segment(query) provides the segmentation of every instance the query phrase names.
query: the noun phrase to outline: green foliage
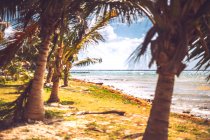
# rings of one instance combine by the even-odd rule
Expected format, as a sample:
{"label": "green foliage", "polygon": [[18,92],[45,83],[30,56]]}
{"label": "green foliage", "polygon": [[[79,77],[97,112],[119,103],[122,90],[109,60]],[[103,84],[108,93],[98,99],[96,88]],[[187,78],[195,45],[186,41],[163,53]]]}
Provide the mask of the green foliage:
{"label": "green foliage", "polygon": [[6,82],[6,78],[4,76],[0,76],[0,84],[5,84]]}
{"label": "green foliage", "polygon": [[136,104],[134,105],[138,104],[134,102],[125,98],[121,95],[116,93],[110,92],[109,90],[105,89],[100,89],[100,87],[93,85],[91,86],[90,86],[89,90],[91,91],[90,94],[95,96],[96,98],[100,98],[113,100],[117,100],[123,102],[125,104]]}
{"label": "green foliage", "polygon": [[187,132],[188,130],[188,128],[186,126],[182,125],[177,125],[176,130],[180,132]]}
{"label": "green foliage", "polygon": [[60,104],[65,105],[71,105],[75,103],[73,101],[63,100],[65,101],[61,101]]}
{"label": "green foliage", "polygon": [[45,117],[49,119],[56,117],[58,118],[62,117],[62,116],[65,112],[66,111],[56,110],[46,110],[45,113]]}
{"label": "green foliage", "polygon": [[102,59],[100,58],[85,58],[87,59],[80,60],[74,63],[73,65],[78,67],[81,66],[88,66],[92,64],[101,63],[102,61]]}

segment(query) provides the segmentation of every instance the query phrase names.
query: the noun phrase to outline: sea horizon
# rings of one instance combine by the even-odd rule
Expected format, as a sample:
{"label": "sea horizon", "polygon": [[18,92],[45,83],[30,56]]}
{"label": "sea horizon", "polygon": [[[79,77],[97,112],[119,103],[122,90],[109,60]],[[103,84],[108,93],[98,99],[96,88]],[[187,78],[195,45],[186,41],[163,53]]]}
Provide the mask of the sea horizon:
{"label": "sea horizon", "polygon": [[[119,90],[126,94],[143,99],[152,100],[154,96],[158,75],[155,70],[72,70],[71,73],[72,78],[83,80],[89,82],[102,83],[106,85],[110,86],[117,90]],[[184,70],[179,77],[176,77],[174,88],[174,91],[172,103],[172,112],[182,113],[184,112],[188,112],[193,115],[205,118],[210,118],[210,84],[206,82],[206,78],[210,72],[208,71]]]}

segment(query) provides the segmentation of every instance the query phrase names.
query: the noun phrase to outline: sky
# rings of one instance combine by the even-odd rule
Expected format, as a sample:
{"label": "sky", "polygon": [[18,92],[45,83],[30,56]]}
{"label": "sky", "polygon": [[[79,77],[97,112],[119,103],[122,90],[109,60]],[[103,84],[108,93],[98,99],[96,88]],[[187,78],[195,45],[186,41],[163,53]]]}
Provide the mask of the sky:
{"label": "sky", "polygon": [[[133,63],[128,63],[128,59],[132,52],[142,43],[147,32],[153,24],[147,18],[143,18],[138,21],[130,25],[129,25],[125,23],[121,23],[116,21],[114,21],[110,23],[104,28],[99,31],[102,34],[106,40],[105,42],[100,42],[99,44],[89,45],[85,50],[81,50],[79,53],[79,60],[81,60],[88,57],[91,58],[102,58],[102,63],[92,65],[84,67],[73,67],[73,70],[81,70],[79,69],[86,70],[156,70],[156,67],[154,63],[151,68],[147,68],[151,57],[150,52],[148,52],[143,56],[141,58],[139,62],[134,65]],[[187,63],[187,68],[186,66],[185,70],[192,70],[198,60],[191,62]]]}
{"label": "sky", "polygon": [[[142,43],[147,32],[152,25],[152,24],[147,18],[143,18],[138,21],[129,25],[125,23],[121,23],[116,21],[115,20],[111,22],[106,26],[100,30],[98,31],[102,34],[106,41],[105,42],[101,42],[98,44],[93,44],[89,45],[86,49],[80,51],[78,56],[80,61],[81,60],[88,57],[91,58],[102,58],[102,63],[92,65],[85,67],[73,67],[74,70],[80,69],[93,70],[155,70],[156,68],[154,64],[151,68],[148,68],[148,64],[151,57],[150,58],[150,53],[148,52],[143,56],[139,62],[134,65],[133,63],[127,61],[132,52]],[[12,35],[10,34],[14,32],[12,28],[13,27],[10,27],[6,29],[5,34],[7,36]],[[192,69],[195,64],[195,62],[190,62],[192,63],[188,63],[188,67],[185,69]]]}
{"label": "sky", "polygon": [[[124,70],[133,69],[131,70],[138,69],[148,69],[148,65],[149,55],[142,58],[142,63],[135,66],[128,62],[128,58],[131,54],[142,42],[146,33],[152,25],[150,21],[146,19],[142,19],[140,20],[130,25],[129,25],[125,23],[120,23],[115,21],[110,23],[104,28],[99,31],[103,36],[106,40],[105,42],[101,42],[98,44],[89,45],[85,50],[81,50],[79,54],[79,59],[82,59],[87,57],[94,58],[102,58],[102,63],[89,66],[81,68],[75,67],[72,69],[78,69],[99,70]],[[151,68],[155,70],[155,67]]]}

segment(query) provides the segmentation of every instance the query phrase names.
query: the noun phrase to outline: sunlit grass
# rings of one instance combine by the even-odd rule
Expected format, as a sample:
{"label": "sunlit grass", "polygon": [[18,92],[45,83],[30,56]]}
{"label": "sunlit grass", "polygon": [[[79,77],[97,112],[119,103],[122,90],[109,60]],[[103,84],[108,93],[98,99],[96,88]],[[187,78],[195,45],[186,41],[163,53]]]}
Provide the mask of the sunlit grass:
{"label": "sunlit grass", "polygon": [[[70,80],[70,87],[61,88],[59,89],[60,104],[66,106],[73,108],[72,112],[85,111],[92,111],[97,112],[113,110],[117,110],[126,112],[126,116],[121,117],[117,115],[105,114],[107,115],[85,115],[85,120],[89,122],[84,129],[84,136],[88,136],[97,139],[117,139],[125,137],[126,139],[126,133],[133,133],[141,139],[145,128],[146,128],[147,118],[149,114],[150,109],[150,105],[142,105],[130,100],[126,99],[121,95],[100,86],[82,82],[74,81]],[[169,136],[169,140],[175,140],[179,139],[186,140],[192,140],[196,139],[203,140],[207,140],[210,136],[210,130],[209,123],[204,122],[204,120],[200,119],[190,119],[190,117],[185,117],[172,113],[170,119]],[[10,102],[16,99],[18,95],[17,92],[20,83],[16,82],[16,83],[11,82],[4,86],[0,86],[0,105],[1,105],[7,102]],[[46,114],[46,118],[62,118],[66,121],[79,121],[80,119],[76,115],[64,116],[63,115],[70,112],[61,110],[55,108],[51,109],[47,107]],[[47,101],[51,92],[51,88],[45,88],[43,95],[45,101]],[[62,134],[63,139],[67,139],[71,136]]]}

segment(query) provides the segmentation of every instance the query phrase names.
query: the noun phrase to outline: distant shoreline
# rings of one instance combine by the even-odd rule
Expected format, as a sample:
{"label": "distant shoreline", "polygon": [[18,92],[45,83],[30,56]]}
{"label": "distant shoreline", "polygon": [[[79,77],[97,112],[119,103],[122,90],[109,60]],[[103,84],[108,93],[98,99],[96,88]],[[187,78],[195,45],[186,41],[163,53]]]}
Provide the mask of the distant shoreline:
{"label": "distant shoreline", "polygon": [[[152,100],[144,99],[130,95],[129,95],[124,92],[120,90],[115,89],[111,86],[105,85],[102,83],[92,82],[79,79],[75,78],[72,78],[73,81],[89,84],[99,86],[100,88],[108,90],[112,92],[113,93],[120,95],[129,100],[133,101],[142,105],[147,105],[151,106],[152,104]],[[204,118],[201,116],[196,116],[192,114],[188,113],[171,112],[170,112],[172,116],[178,116],[180,118],[185,118],[190,120],[194,120],[205,121],[209,122],[209,119],[208,118]]]}

